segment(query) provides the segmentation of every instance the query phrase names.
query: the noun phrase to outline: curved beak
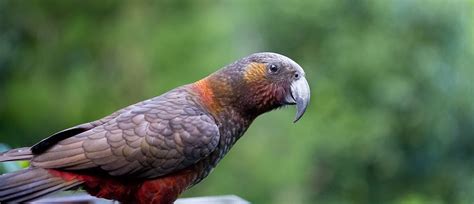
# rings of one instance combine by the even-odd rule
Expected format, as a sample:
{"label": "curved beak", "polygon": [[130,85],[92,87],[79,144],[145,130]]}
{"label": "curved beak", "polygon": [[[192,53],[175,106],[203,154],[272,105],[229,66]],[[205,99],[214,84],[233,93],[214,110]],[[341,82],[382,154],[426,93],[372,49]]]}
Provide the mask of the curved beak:
{"label": "curved beak", "polygon": [[303,116],[309,103],[310,99],[310,89],[307,80],[304,78],[306,77],[302,77],[292,83],[291,86],[291,95],[297,107],[297,112],[295,117],[294,122],[295,123]]}

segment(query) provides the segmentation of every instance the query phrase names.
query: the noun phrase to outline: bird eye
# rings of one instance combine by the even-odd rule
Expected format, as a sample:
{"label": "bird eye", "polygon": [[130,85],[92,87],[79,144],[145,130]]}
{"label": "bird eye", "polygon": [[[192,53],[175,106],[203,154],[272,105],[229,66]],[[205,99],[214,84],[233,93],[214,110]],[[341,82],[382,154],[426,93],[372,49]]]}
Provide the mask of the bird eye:
{"label": "bird eye", "polygon": [[272,73],[277,73],[279,71],[279,67],[278,66],[274,64],[270,64],[269,67],[269,72]]}

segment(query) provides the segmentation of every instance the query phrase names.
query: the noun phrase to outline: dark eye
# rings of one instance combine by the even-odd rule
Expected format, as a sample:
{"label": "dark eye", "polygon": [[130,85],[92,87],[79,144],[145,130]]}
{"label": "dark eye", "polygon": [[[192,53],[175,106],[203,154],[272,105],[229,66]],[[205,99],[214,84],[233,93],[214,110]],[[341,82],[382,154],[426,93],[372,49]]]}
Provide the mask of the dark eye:
{"label": "dark eye", "polygon": [[279,67],[278,66],[274,64],[270,64],[269,67],[269,72],[272,73],[277,73],[279,71]]}

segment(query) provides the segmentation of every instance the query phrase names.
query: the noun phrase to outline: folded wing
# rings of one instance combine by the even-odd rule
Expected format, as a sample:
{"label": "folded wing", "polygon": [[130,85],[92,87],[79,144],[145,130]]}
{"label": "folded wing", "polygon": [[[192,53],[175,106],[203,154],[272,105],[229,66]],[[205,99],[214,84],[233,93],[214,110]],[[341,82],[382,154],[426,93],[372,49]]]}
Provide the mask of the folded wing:
{"label": "folded wing", "polygon": [[176,90],[156,98],[148,100],[132,106],[106,122],[88,130],[58,142],[42,153],[33,157],[31,165],[36,167],[75,170],[99,169],[113,176],[124,176],[142,178],[154,178],[185,168],[201,160],[214,151],[219,142],[219,131],[214,119],[190,98],[188,92],[181,90]]}

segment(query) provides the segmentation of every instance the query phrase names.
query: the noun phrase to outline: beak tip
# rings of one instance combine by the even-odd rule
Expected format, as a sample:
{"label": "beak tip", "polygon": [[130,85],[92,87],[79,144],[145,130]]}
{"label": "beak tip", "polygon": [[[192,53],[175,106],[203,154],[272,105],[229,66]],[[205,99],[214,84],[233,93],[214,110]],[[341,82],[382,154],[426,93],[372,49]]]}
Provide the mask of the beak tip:
{"label": "beak tip", "polygon": [[301,112],[300,108],[297,112],[297,113],[294,120],[293,119],[293,123],[295,123],[299,121],[302,117],[305,111],[304,108]]}
{"label": "beak tip", "polygon": [[292,84],[291,89],[293,98],[295,99],[297,112],[294,120],[293,123],[295,123],[301,119],[305,112],[309,103],[310,95],[310,91],[309,86],[305,78],[303,77],[296,81]]}

